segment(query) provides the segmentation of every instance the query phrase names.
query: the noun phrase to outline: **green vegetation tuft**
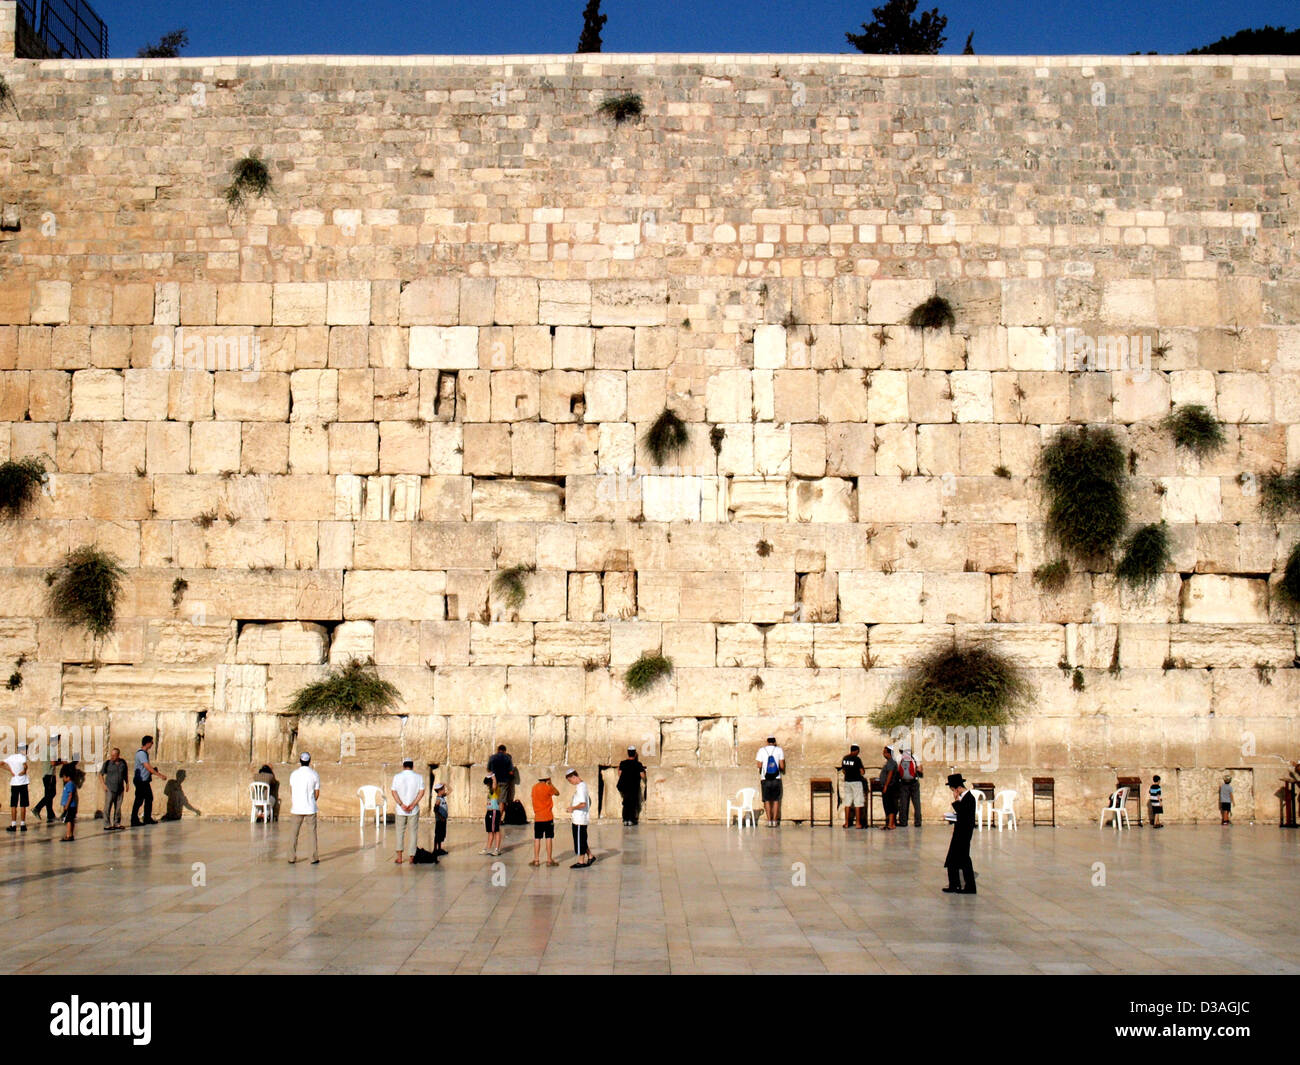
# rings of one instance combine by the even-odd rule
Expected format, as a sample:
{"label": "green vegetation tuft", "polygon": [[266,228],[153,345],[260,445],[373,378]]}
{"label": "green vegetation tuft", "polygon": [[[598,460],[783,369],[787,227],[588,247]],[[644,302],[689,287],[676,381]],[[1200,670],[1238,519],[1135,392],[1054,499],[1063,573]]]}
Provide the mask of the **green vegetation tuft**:
{"label": "green vegetation tuft", "polygon": [[1199,404],[1188,404],[1176,408],[1165,418],[1163,424],[1173,437],[1176,446],[1190,451],[1200,459],[1220,450],[1226,439],[1222,426],[1206,406]]}
{"label": "green vegetation tuft", "polygon": [[369,720],[381,716],[398,705],[401,695],[395,685],[380,678],[373,660],[350,659],[346,664],[330,672],[324,679],[305,685],[296,692],[287,711],[302,718],[347,721]]}
{"label": "green vegetation tuft", "polygon": [[1103,563],[1122,539],[1128,514],[1125,496],[1126,458],[1114,430],[1108,427],[1084,428],[1063,428],[1044,449],[1040,458],[1040,468],[1048,500],[1047,531],[1067,555],[1085,563]]}
{"label": "green vegetation tuft", "polygon": [[631,119],[640,117],[643,113],[643,102],[639,94],[633,93],[623,93],[606,99],[600,104],[598,109],[601,114],[613,118],[616,125],[620,125]]}
{"label": "green vegetation tuft", "polygon": [[662,678],[668,677],[674,670],[670,659],[660,654],[643,653],[626,671],[624,681],[626,687],[630,693],[637,694],[647,690]]}
{"label": "green vegetation tuft", "polygon": [[1130,587],[1143,590],[1151,587],[1169,567],[1171,560],[1168,529],[1164,522],[1146,525],[1139,529],[1128,539],[1122,556],[1116,568],[1116,576]]}
{"label": "green vegetation tuft", "polygon": [[869,721],[879,731],[887,733],[900,726],[910,727],[918,717],[928,726],[1005,726],[1018,719],[1024,711],[1032,695],[1032,688],[1023,670],[1001,653],[987,648],[974,647],[966,649],[950,648],[933,652],[908,670],[901,681],[892,700],[870,715]]}
{"label": "green vegetation tuft", "polygon": [[518,610],[526,600],[526,577],[537,570],[534,564],[521,564],[500,571],[494,576],[493,589],[511,610]]}
{"label": "green vegetation tuft", "polygon": [[270,173],[265,162],[255,152],[238,160],[232,167],[232,181],[223,192],[229,207],[238,208],[243,207],[248,197],[259,198],[271,191],[272,181]]}
{"label": "green vegetation tuft", "polygon": [[689,435],[685,422],[670,408],[666,408],[645,433],[644,444],[655,466],[663,466],[665,462],[688,444]]}
{"label": "green vegetation tuft", "polygon": [[49,606],[52,616],[66,624],[85,626],[95,637],[103,637],[113,630],[124,572],[117,559],[93,546],[83,546],[69,553],[60,567],[46,575],[49,592]]}
{"label": "green vegetation tuft", "polygon": [[46,479],[46,472],[43,462],[36,457],[3,462],[0,466],[0,519],[16,519],[31,501],[35,499]]}
{"label": "green vegetation tuft", "polygon": [[953,328],[956,323],[955,314],[948,300],[938,295],[929,298],[917,306],[910,312],[907,323],[909,327],[916,329],[928,329]]}

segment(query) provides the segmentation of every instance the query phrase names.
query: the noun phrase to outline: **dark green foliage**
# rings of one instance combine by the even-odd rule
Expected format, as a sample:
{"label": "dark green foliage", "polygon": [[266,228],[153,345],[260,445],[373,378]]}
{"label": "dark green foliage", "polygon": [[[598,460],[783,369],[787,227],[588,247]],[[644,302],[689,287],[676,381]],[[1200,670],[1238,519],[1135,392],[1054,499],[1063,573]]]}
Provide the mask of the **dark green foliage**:
{"label": "dark green foliage", "polygon": [[1280,519],[1300,508],[1300,468],[1293,472],[1275,471],[1264,474],[1260,479],[1259,486],[1260,502],[1261,508],[1267,516],[1275,520]]}
{"label": "dark green foliage", "polygon": [[644,440],[647,451],[656,466],[663,466],[666,461],[688,444],[689,436],[686,425],[678,415],[669,408],[665,409],[647,431]]}
{"label": "dark green foliage", "polygon": [[635,93],[624,93],[606,99],[601,103],[598,110],[602,114],[613,118],[617,126],[630,119],[640,117],[643,113],[643,104],[640,95]]}
{"label": "dark green foliage", "polygon": [[929,298],[917,306],[910,312],[907,323],[913,329],[938,329],[946,327],[950,329],[955,325],[955,315],[950,304],[945,298],[936,295]]}
{"label": "dark green foliage", "polygon": [[600,0],[589,0],[583,12],[583,27],[576,51],[580,54],[585,53],[601,53],[602,42],[601,31],[609,18],[600,13]]}
{"label": "dark green foliage", "polygon": [[900,683],[894,698],[869,716],[870,723],[878,730],[886,733],[900,726],[910,727],[918,717],[928,726],[1003,726],[1011,723],[1022,714],[1032,695],[1032,688],[1021,668],[997,651],[978,647],[962,650],[954,647],[933,652],[907,671]]}
{"label": "dark green foliage", "polygon": [[137,58],[176,58],[180,56],[180,50],[188,45],[188,36],[187,29],[182,28],[163,35],[156,43],[150,42],[138,51]]}
{"label": "dark green foliage", "polygon": [[1081,669],[1077,667],[1073,671],[1071,682],[1071,686],[1074,691],[1083,691],[1085,688],[1085,680],[1084,675]]}
{"label": "dark green foliage", "polygon": [[1171,561],[1167,527],[1164,522],[1147,525],[1137,530],[1127,541],[1123,554],[1116,568],[1116,577],[1134,589],[1146,589],[1153,585],[1168,568]]}
{"label": "dark green foliage", "polygon": [[773,549],[771,543],[765,539],[757,542],[756,551],[760,558],[765,558],[770,556]]}
{"label": "dark green foliage", "polygon": [[382,715],[398,705],[400,693],[395,685],[380,678],[373,661],[352,659],[320,680],[306,685],[297,691],[287,710],[298,717],[349,721],[368,720]]}
{"label": "dark green foliage", "polygon": [[20,671],[15,670],[11,675],[6,685],[8,690],[16,690],[22,686],[23,682],[23,677]]}
{"label": "dark green foliage", "polygon": [[46,477],[46,471],[43,462],[37,458],[25,458],[0,464],[0,519],[10,519],[18,517],[26,506],[35,499]]}
{"label": "dark green foliage", "polygon": [[1012,475],[1008,467],[1004,465],[999,465],[993,471],[995,476],[1004,479],[1010,479]]}
{"label": "dark green foliage", "polygon": [[710,443],[716,456],[720,456],[722,445],[726,435],[723,427],[714,425],[710,431]]}
{"label": "dark green foliage", "polygon": [[178,577],[173,581],[172,590],[172,601],[173,609],[178,609],[188,587],[188,582],[183,578]]}
{"label": "dark green foliage", "polygon": [[1271,686],[1273,675],[1276,669],[1276,666],[1266,661],[1262,660],[1255,663],[1254,668],[1259,683],[1264,686]]}
{"label": "dark green foliage", "polygon": [[660,679],[671,675],[673,667],[671,660],[663,655],[644,653],[626,671],[624,681],[628,691],[634,694],[644,692]]}
{"label": "dark green foliage", "polygon": [[11,101],[11,92],[3,75],[0,75],[0,105]]}
{"label": "dark green foliage", "polygon": [[1188,55],[1300,55],[1300,28],[1288,31],[1283,27],[1265,26],[1260,28],[1240,30],[1209,45],[1189,51]]}
{"label": "dark green foliage", "polygon": [[1281,578],[1278,585],[1279,596],[1286,604],[1293,608],[1300,608],[1300,542],[1290,552]]}
{"label": "dark green foliage", "polygon": [[1223,446],[1226,438],[1221,425],[1205,405],[1189,404],[1178,407],[1164,419],[1164,426],[1173,436],[1176,446],[1190,451],[1199,458],[1212,454]]}
{"label": "dark green foliage", "polygon": [[49,590],[49,605],[52,616],[68,625],[84,625],[95,637],[103,637],[113,630],[124,571],[115,558],[93,546],[83,546],[70,553],[59,568],[45,575]]}
{"label": "dark green foliage", "polygon": [[1069,565],[1065,559],[1057,559],[1036,567],[1033,572],[1033,580],[1045,590],[1051,592],[1056,592],[1064,587],[1069,577]]}
{"label": "dark green foliage", "polygon": [[272,184],[270,173],[265,163],[255,152],[237,161],[232,167],[232,181],[223,192],[229,207],[238,208],[243,206],[247,197],[260,198],[270,191]]}
{"label": "dark green foliage", "polygon": [[1127,505],[1125,497],[1126,458],[1113,429],[1080,427],[1061,429],[1041,454],[1040,465],[1048,501],[1047,531],[1068,555],[1087,563],[1097,563],[1106,559],[1121,540],[1127,521]]}
{"label": "dark green foliage", "polygon": [[910,55],[938,54],[946,40],[944,33],[947,21],[935,8],[922,14],[919,19],[913,17],[917,6],[917,0],[888,0],[883,6],[872,9],[873,23],[862,23],[863,34],[846,33],[847,40],[861,52],[869,54]]}
{"label": "dark green foliage", "polygon": [[521,564],[500,571],[494,576],[493,589],[511,610],[518,610],[526,601],[526,591],[525,578],[536,570],[535,564]]}

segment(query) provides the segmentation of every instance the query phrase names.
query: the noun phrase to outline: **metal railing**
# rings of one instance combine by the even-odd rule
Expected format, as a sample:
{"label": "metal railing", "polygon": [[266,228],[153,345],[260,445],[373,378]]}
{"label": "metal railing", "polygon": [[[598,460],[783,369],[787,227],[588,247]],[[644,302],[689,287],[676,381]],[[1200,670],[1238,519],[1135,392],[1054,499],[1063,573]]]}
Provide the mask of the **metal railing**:
{"label": "metal railing", "polygon": [[19,15],[53,58],[95,58],[104,59],[108,57],[108,35],[105,23],[85,0],[18,0]]}

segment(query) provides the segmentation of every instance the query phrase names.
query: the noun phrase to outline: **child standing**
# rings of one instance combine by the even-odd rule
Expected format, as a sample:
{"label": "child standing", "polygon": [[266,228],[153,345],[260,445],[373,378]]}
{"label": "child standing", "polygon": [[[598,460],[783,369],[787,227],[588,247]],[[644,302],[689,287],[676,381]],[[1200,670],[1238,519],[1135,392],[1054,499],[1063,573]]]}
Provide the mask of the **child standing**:
{"label": "child standing", "polygon": [[61,774],[64,782],[60,802],[62,813],[62,819],[67,827],[63,841],[73,841],[75,837],[75,826],[78,804],[77,770],[75,761],[63,765]]}
{"label": "child standing", "polygon": [[1158,774],[1152,777],[1152,783],[1149,789],[1150,814],[1152,827],[1157,829],[1165,826],[1159,822],[1163,811],[1161,778]]}
{"label": "child standing", "polygon": [[487,807],[485,815],[485,828],[488,836],[487,843],[481,854],[496,856],[500,856],[502,809],[500,786],[494,777],[487,777],[484,782],[488,789]]}
{"label": "child standing", "polygon": [[557,866],[558,862],[553,859],[554,825],[553,800],[560,794],[550,780],[549,774],[539,778],[538,783],[533,786],[531,794],[534,819],[534,856],[529,865],[536,867],[540,865],[540,852],[542,840],[545,839],[548,866]]}
{"label": "child standing", "polygon": [[1233,799],[1233,790],[1231,786],[1231,774],[1225,774],[1219,789],[1219,807],[1221,814],[1221,825],[1230,825],[1230,816]]}
{"label": "child standing", "polygon": [[442,847],[447,835],[448,803],[447,798],[448,792],[446,784],[440,782],[435,787],[435,797],[433,806],[435,818],[435,826],[434,847],[435,863],[438,856],[442,856],[449,853]]}

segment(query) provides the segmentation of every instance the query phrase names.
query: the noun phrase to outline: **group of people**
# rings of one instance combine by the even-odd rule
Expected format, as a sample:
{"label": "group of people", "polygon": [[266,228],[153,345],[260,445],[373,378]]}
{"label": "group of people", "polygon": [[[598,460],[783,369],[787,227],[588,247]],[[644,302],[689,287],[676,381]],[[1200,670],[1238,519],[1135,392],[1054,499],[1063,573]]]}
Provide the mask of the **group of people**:
{"label": "group of people", "polygon": [[[121,815],[128,774],[134,782],[135,792],[130,821],[132,828],[156,824],[152,816],[152,782],[154,778],[167,779],[150,761],[154,738],[146,734],[131,766],[122,757],[119,748],[113,748],[100,769],[100,780],[104,793],[104,832],[123,830]],[[75,759],[64,760],[57,754],[57,745],[53,745],[42,771],[43,798],[32,810],[33,817],[39,820],[44,809],[47,822],[62,821],[65,826],[64,842],[74,841],[81,793],[87,775]],[[1,762],[10,775],[11,824],[6,831],[23,833],[28,830],[27,815],[30,798],[30,767],[27,744],[20,744],[14,754],[9,755]],[[57,816],[54,802],[56,790],[59,794]]]}

